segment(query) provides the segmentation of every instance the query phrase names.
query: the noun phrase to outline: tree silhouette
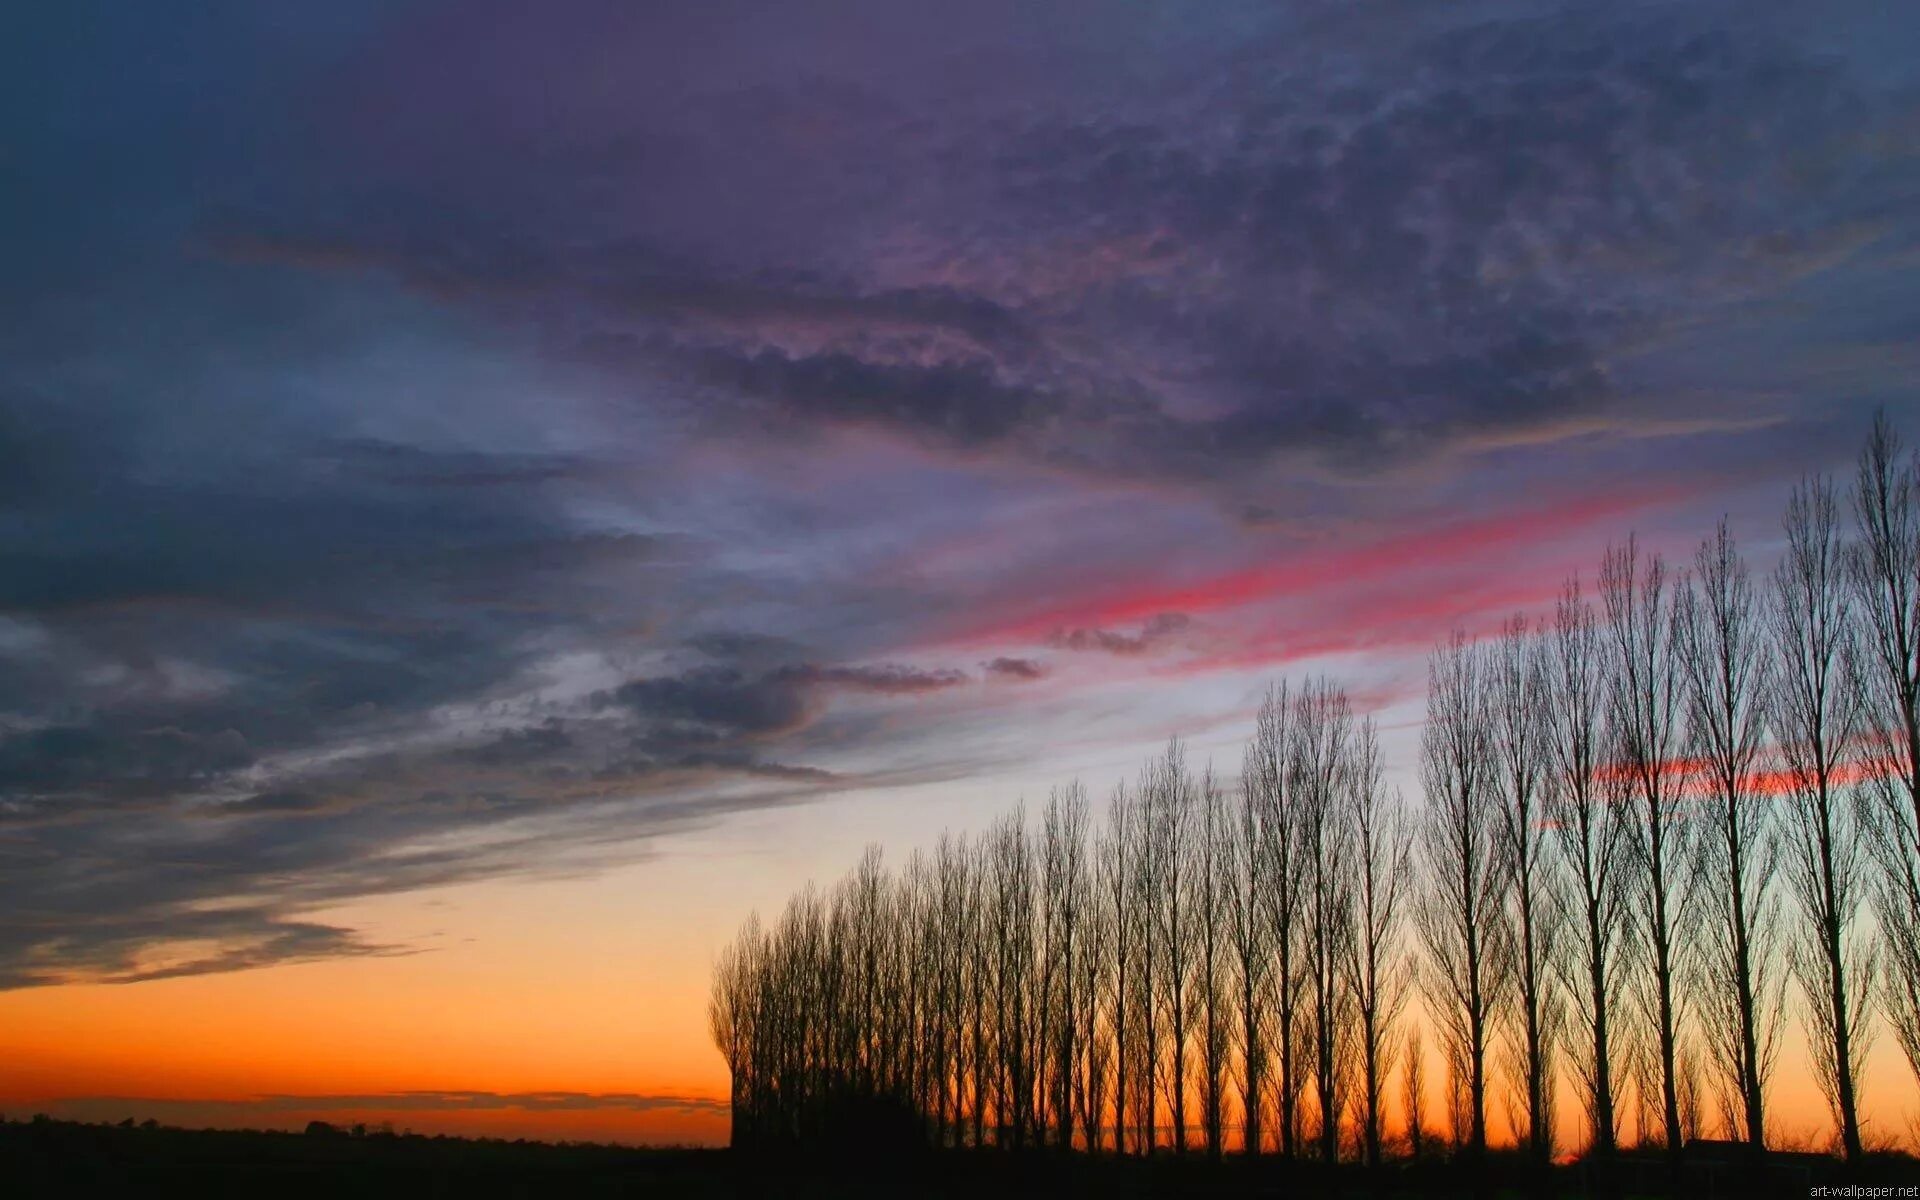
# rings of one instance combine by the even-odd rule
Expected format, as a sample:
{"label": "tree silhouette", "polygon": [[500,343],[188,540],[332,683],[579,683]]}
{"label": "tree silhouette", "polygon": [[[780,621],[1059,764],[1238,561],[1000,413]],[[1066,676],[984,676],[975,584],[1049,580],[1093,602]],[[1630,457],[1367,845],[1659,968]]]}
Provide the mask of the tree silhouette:
{"label": "tree silhouette", "polygon": [[1784,976],[1779,959],[1778,839],[1771,806],[1758,788],[1766,737],[1766,707],[1773,682],[1760,603],[1725,519],[1696,553],[1694,579],[1678,593],[1677,647],[1684,680],[1691,757],[1702,772],[1698,897],[1707,918],[1701,926],[1700,1013],[1708,1056],[1723,1084],[1725,1123],[1758,1150],[1765,1146],[1765,1086],[1774,1064]]}
{"label": "tree silhouette", "polygon": [[1610,709],[1611,741],[1618,769],[1626,777],[1639,816],[1627,824],[1640,889],[1646,899],[1641,934],[1646,951],[1640,1016],[1650,1031],[1651,1053],[1646,1061],[1659,1091],[1659,1119],[1669,1154],[1678,1155],[1686,1136],[1682,1110],[1685,1014],[1678,986],[1688,920],[1682,901],[1692,850],[1677,765],[1682,747],[1685,715],[1675,639],[1674,589],[1666,564],[1659,555],[1644,555],[1631,534],[1625,543],[1608,549],[1599,576],[1612,657]]}
{"label": "tree silhouette", "polygon": [[1428,719],[1421,742],[1421,778],[1428,801],[1421,841],[1425,885],[1416,919],[1428,956],[1422,975],[1430,1017],[1437,1026],[1456,1099],[1456,1137],[1470,1158],[1483,1158],[1487,1147],[1488,1050],[1493,1021],[1508,978],[1510,940],[1500,896],[1501,861],[1498,842],[1495,750],[1484,685],[1484,653],[1457,632],[1429,660]]}
{"label": "tree silhouette", "polygon": [[1818,1082],[1832,1107],[1847,1160],[1857,1163],[1863,1153],[1857,1107],[1858,1079],[1865,1047],[1874,963],[1872,944],[1856,926],[1866,884],[1864,850],[1854,807],[1843,793],[1849,767],[1858,750],[1860,718],[1850,600],[1844,588],[1836,496],[1826,479],[1809,479],[1794,490],[1784,520],[1788,547],[1774,577],[1772,627],[1782,672],[1773,693],[1773,721],[1787,785],[1790,874],[1801,918],[1791,960],[1809,1000],[1809,1040]]}

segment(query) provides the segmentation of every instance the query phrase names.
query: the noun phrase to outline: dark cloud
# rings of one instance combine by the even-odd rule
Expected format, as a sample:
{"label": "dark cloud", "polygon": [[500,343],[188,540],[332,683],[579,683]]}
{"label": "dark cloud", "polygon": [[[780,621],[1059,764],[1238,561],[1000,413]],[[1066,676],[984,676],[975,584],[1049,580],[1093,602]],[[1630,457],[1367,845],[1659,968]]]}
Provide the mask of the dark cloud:
{"label": "dark cloud", "polygon": [[808,716],[807,692],[820,687],[890,695],[909,695],[952,688],[969,682],[966,673],[950,669],[926,669],[899,664],[828,665],[804,663],[781,666],[755,677],[732,667],[700,667],[679,674],[630,681],[611,692],[609,699],[650,718],[690,723],[741,734],[758,735],[792,729]]}
{"label": "dark cloud", "polygon": [[807,686],[822,686],[889,695],[912,695],[949,689],[970,682],[965,672],[952,669],[925,669],[897,664],[834,666],[803,664],[779,669],[769,677],[772,681]]}
{"label": "dark cloud", "polygon": [[309,793],[295,791],[276,791],[258,793],[225,803],[220,806],[220,812],[241,815],[258,813],[275,814],[309,812],[321,810],[326,806],[326,800],[322,797]]}
{"label": "dark cloud", "polygon": [[[363,228],[324,238],[297,232],[274,234],[216,231],[211,239],[217,252],[245,261],[323,270],[391,267],[419,286],[478,297],[567,289],[621,317],[659,323],[695,334],[718,326],[747,328],[824,322],[852,330],[879,331],[997,354],[1016,354],[1031,348],[1033,332],[1016,312],[988,297],[943,285],[851,293],[806,272],[771,268],[743,276],[717,271],[712,265],[630,239],[569,256],[537,240],[509,242],[496,231],[464,231],[442,224],[431,233],[416,229],[395,240],[369,239]],[[697,364],[723,378],[754,369],[721,357]]]}
{"label": "dark cloud", "polygon": [[696,728],[709,734],[732,736],[761,736],[794,729],[806,719],[808,711],[802,680],[750,677],[731,667],[706,667],[677,675],[635,680],[614,690],[612,699],[648,719]]}
{"label": "dark cloud", "polygon": [[801,420],[878,425],[944,446],[967,448],[990,445],[1037,433],[1057,407],[1047,397],[1025,388],[1001,383],[991,362],[976,360],[926,366],[870,361],[846,352],[797,357],[770,350],[747,357],[708,352],[697,360],[697,378],[775,404]]}
{"label": "dark cloud", "polygon": [[171,794],[247,766],[255,757],[245,737],[231,728],[203,734],[176,728],[147,729],[69,724],[28,731],[0,741],[0,795],[43,795],[96,791],[115,791],[134,796]]}
{"label": "dark cloud", "polygon": [[561,721],[551,718],[536,727],[508,730],[478,746],[461,751],[469,760],[489,766],[505,766],[552,759],[576,749],[578,744]]}
{"label": "dark cloud", "polygon": [[1075,651],[1092,651],[1124,656],[1140,655],[1151,651],[1191,625],[1191,618],[1184,613],[1160,613],[1150,618],[1133,633],[1097,628],[1081,628],[1057,630],[1049,636],[1048,643],[1058,648]]}
{"label": "dark cloud", "polygon": [[313,459],[370,482],[397,487],[451,487],[484,488],[520,485],[532,486],[580,477],[592,471],[594,465],[575,457],[504,452],[481,453],[469,451],[431,452],[421,447],[373,439],[345,440],[318,450]]}
{"label": "dark cloud", "polygon": [[750,631],[717,630],[699,633],[687,639],[687,645],[709,657],[761,666],[777,665],[804,656],[805,646],[791,638]]}
{"label": "dark cloud", "polygon": [[236,906],[213,912],[185,908],[163,912],[129,906],[103,909],[92,927],[75,921],[73,927],[35,930],[35,920],[48,918],[52,905],[37,900],[7,924],[0,924],[0,990],[80,980],[102,983],[129,983],[185,977],[330,958],[408,953],[409,949],[372,943],[350,929],[299,919],[275,905]]}
{"label": "dark cloud", "polygon": [[1048,672],[1045,664],[1031,659],[1006,656],[1000,656],[982,663],[982,668],[990,678],[1015,682],[1029,682],[1044,678]]}

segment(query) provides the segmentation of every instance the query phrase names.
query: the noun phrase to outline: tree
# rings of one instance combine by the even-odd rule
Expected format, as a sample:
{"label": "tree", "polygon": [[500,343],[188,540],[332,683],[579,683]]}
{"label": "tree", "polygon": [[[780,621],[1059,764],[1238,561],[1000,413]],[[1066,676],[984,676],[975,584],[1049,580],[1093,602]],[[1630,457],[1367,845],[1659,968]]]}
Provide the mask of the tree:
{"label": "tree", "polygon": [[1421,743],[1420,772],[1427,803],[1420,845],[1427,888],[1415,918],[1428,955],[1422,979],[1457,1096],[1463,1148],[1472,1159],[1484,1158],[1486,1147],[1487,1050],[1492,1021],[1507,979],[1508,939],[1498,888],[1501,872],[1498,847],[1493,736],[1485,701],[1483,655],[1457,632],[1430,657],[1426,724]]}
{"label": "tree", "polygon": [[1297,818],[1298,854],[1305,898],[1303,945],[1309,992],[1309,1026],[1320,1157],[1327,1162],[1337,1161],[1350,1053],[1348,1042],[1352,995],[1347,983],[1353,939],[1350,786],[1352,719],[1347,695],[1323,677],[1308,682],[1297,695],[1294,728],[1297,745]]}
{"label": "tree", "polygon": [[1152,879],[1158,973],[1153,977],[1168,1043],[1164,1054],[1155,1055],[1162,1070],[1174,1150],[1182,1154],[1188,1149],[1188,1108],[1193,1034],[1198,1012],[1194,994],[1200,922],[1190,883],[1195,868],[1196,816],[1193,780],[1186,768],[1183,745],[1172,739],[1163,757],[1151,767],[1142,792],[1148,804],[1149,854],[1146,860]]}
{"label": "tree", "polygon": [[1193,905],[1198,923],[1195,973],[1199,1011],[1200,1100],[1203,1137],[1209,1158],[1220,1159],[1224,1149],[1226,1120],[1225,1110],[1232,1032],[1232,1002],[1229,918],[1233,893],[1231,823],[1224,795],[1210,766],[1202,773],[1198,793],[1199,814],[1192,879]]}
{"label": "tree", "polygon": [[1136,903],[1135,808],[1123,784],[1115,788],[1108,812],[1108,820],[1097,854],[1102,916],[1110,938],[1110,969],[1107,973],[1106,1007],[1113,1062],[1112,1117],[1114,1152],[1126,1154],[1128,1102],[1134,1091],[1136,1045],[1139,1040],[1132,1003],[1136,989],[1135,976],[1140,972],[1140,924]]}
{"label": "tree", "polygon": [[961,943],[966,947],[964,1002],[964,1026],[969,1034],[967,1041],[969,1115],[971,1119],[971,1145],[984,1146],[995,1075],[992,1052],[993,1011],[990,1001],[993,978],[993,955],[989,937],[987,880],[991,863],[988,843],[984,838],[970,844]]}
{"label": "tree", "polygon": [[1426,1106],[1424,1072],[1425,1050],[1418,1024],[1409,1029],[1403,1057],[1403,1111],[1409,1155],[1416,1160],[1422,1157],[1427,1136],[1425,1114]]}
{"label": "tree", "polygon": [[1070,1149],[1074,1130],[1074,1083],[1080,1060],[1079,1039],[1091,1034],[1080,1026],[1078,961],[1082,955],[1087,923],[1085,914],[1087,801],[1084,789],[1076,782],[1050,796],[1042,821],[1042,872],[1044,968],[1040,997],[1050,1078],[1048,1092],[1055,1146]]}
{"label": "tree", "polygon": [[[1383,787],[1379,740],[1371,718],[1362,720],[1353,744],[1347,778],[1351,793],[1354,928],[1347,970],[1355,1020],[1361,1150],[1367,1165],[1377,1167],[1382,1162],[1385,1090],[1398,1048],[1394,1033],[1409,992],[1401,929],[1413,860],[1413,827],[1402,796]],[[1419,1066],[1408,1065],[1417,1088]]]}
{"label": "tree", "polygon": [[1682,1028],[1684,1015],[1677,989],[1686,919],[1681,900],[1691,854],[1677,762],[1684,738],[1684,711],[1674,636],[1672,590],[1664,561],[1657,555],[1643,557],[1632,535],[1623,546],[1610,548],[1603,559],[1600,582],[1613,654],[1611,720],[1619,770],[1627,776],[1640,814],[1630,825],[1634,855],[1647,901],[1643,934],[1647,952],[1646,1004],[1667,1150],[1677,1156],[1686,1138],[1681,1109]]}
{"label": "tree", "polygon": [[1262,1112],[1265,1106],[1272,948],[1266,903],[1273,887],[1260,756],[1251,745],[1244,755],[1239,799],[1230,833],[1231,893],[1229,900],[1229,933],[1236,985],[1238,1052],[1243,1153],[1259,1155],[1263,1144]]}
{"label": "tree", "polygon": [[990,875],[989,923],[993,956],[994,1004],[993,1018],[998,1052],[994,1092],[999,1137],[1016,1149],[1024,1147],[1033,1132],[1033,1092],[1034,1078],[1031,1029],[1033,994],[1030,986],[1034,946],[1033,865],[1028,847],[1024,810],[1017,809],[991,827],[988,836]]}
{"label": "tree", "polygon": [[935,1121],[937,1145],[961,1144],[962,1138],[967,1050],[968,1007],[966,1003],[969,953],[968,948],[971,857],[966,840],[942,833],[935,850],[934,868],[937,899],[937,931],[930,948],[936,962],[936,1015],[931,1038],[934,1048],[937,1091]]}
{"label": "tree", "polygon": [[735,941],[724,947],[716,961],[709,1008],[709,1030],[727,1065],[730,1081],[730,1138],[734,1145],[748,1144],[754,1136],[752,1122],[759,1086],[753,1073],[755,1066],[757,990],[762,969],[763,935],[757,914],[750,915]]}
{"label": "tree", "polygon": [[1576,910],[1567,925],[1571,952],[1559,961],[1575,1003],[1584,1053],[1573,1057],[1587,1115],[1588,1151],[1604,1163],[1615,1154],[1618,1134],[1617,1057],[1620,1047],[1615,1024],[1624,973],[1621,960],[1628,936],[1629,863],[1630,847],[1625,811],[1626,778],[1608,767],[1605,725],[1608,699],[1612,692],[1606,649],[1592,605],[1583,597],[1577,579],[1569,579],[1557,603],[1549,640],[1547,712],[1550,771],[1547,783],[1547,812],[1571,880],[1572,902]]}
{"label": "tree", "polygon": [[1100,842],[1089,865],[1089,888],[1085,926],[1079,944],[1078,974],[1080,979],[1077,1000],[1081,1030],[1081,1061],[1076,1100],[1080,1118],[1083,1143],[1089,1152],[1100,1151],[1107,1112],[1107,1089],[1113,1061],[1116,1040],[1107,1009],[1120,956],[1115,945],[1116,931],[1115,914],[1108,901],[1111,893],[1106,880],[1105,841]]}
{"label": "tree", "polygon": [[1523,615],[1507,621],[1489,663],[1493,725],[1498,764],[1497,840],[1513,944],[1516,1073],[1520,1080],[1525,1115],[1518,1135],[1536,1165],[1545,1165],[1553,1157],[1553,1065],[1564,1017],[1555,967],[1564,950],[1559,873],[1545,821],[1545,793],[1549,771],[1548,668],[1543,641]]}
{"label": "tree", "polygon": [[1285,683],[1268,689],[1257,717],[1254,738],[1248,750],[1249,763],[1258,791],[1263,860],[1267,868],[1266,902],[1270,933],[1273,1036],[1277,1060],[1278,1140],[1282,1157],[1295,1155],[1299,1138],[1299,1101],[1303,1088],[1300,1046],[1300,1001],[1305,979],[1304,959],[1300,949],[1302,894],[1294,787],[1297,775],[1296,739],[1292,727],[1293,705]]}
{"label": "tree", "polygon": [[1887,965],[1882,999],[1889,1025],[1916,1075],[1920,1077],[1920,461],[1905,453],[1884,411],[1878,415],[1857,467],[1853,506],[1860,530],[1859,545],[1849,560],[1853,606],[1863,633],[1859,662],[1864,724],[1872,757],[1863,816],[1869,848],[1879,868],[1874,894]]}
{"label": "tree", "polygon": [[1834,491],[1826,479],[1804,481],[1791,495],[1785,519],[1786,551],[1775,572],[1771,624],[1780,666],[1772,710],[1787,797],[1790,875],[1800,915],[1792,962],[1809,1002],[1809,1044],[1820,1085],[1831,1106],[1848,1162],[1857,1163],[1862,1154],[1857,1098],[1874,964],[1872,945],[1855,923],[1867,884],[1857,811],[1844,793],[1862,730],[1849,595],[1843,585],[1840,535]]}
{"label": "tree", "polygon": [[1615,1058],[1619,1047],[1612,1019],[1618,1004],[1621,981],[1620,956],[1626,935],[1628,830],[1614,793],[1624,791],[1622,774],[1606,770],[1605,710],[1611,690],[1605,649],[1592,606],[1583,598],[1577,579],[1569,579],[1557,603],[1548,643],[1546,712],[1550,769],[1547,781],[1547,813],[1571,881],[1574,913],[1566,925],[1571,951],[1559,962],[1576,1005],[1584,1053],[1574,1057],[1587,1116],[1589,1153],[1604,1161],[1614,1156],[1618,1134]]}
{"label": "tree", "polygon": [[1676,649],[1682,669],[1691,758],[1704,778],[1697,892],[1702,912],[1700,1011],[1709,1058],[1721,1080],[1726,1124],[1758,1150],[1765,1148],[1765,1086],[1774,1062],[1782,997],[1778,961],[1778,896],[1771,884],[1779,865],[1772,809],[1758,782],[1766,740],[1765,708],[1770,685],[1766,629],[1749,573],[1725,519],[1696,552],[1694,580],[1678,592]]}
{"label": "tree", "polygon": [[1162,888],[1160,861],[1166,850],[1156,796],[1157,786],[1152,765],[1142,772],[1134,794],[1136,813],[1131,825],[1135,840],[1129,852],[1136,860],[1131,875],[1134,888],[1128,904],[1136,916],[1139,953],[1138,970],[1133,973],[1136,1047],[1135,1096],[1131,1102],[1135,1112],[1137,1150],[1150,1155],[1157,1147],[1161,1065],[1161,1037],[1166,1017],[1160,1001],[1166,964],[1162,908],[1167,900]]}

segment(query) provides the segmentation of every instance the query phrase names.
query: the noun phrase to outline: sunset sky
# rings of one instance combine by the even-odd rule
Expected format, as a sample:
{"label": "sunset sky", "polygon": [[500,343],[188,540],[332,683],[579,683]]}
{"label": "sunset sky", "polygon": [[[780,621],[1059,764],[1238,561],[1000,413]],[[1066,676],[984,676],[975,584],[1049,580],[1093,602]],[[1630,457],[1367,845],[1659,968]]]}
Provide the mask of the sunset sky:
{"label": "sunset sky", "polygon": [[[1684,557],[1724,512],[1757,563],[1773,559],[1781,498],[1802,472],[1847,469],[1877,407],[1920,437],[1920,24],[1902,4],[914,0],[657,3],[71,3],[9,15],[0,98],[0,1111],[238,1126],[384,1119],[413,1129],[660,1141],[724,1139],[726,1073],[706,1034],[708,968],[741,920],[880,841],[893,857],[1079,776],[1100,797],[1172,733],[1229,770],[1269,679],[1330,670],[1384,721],[1391,778],[1411,789],[1425,654],[1439,637],[1539,606],[1626,532]],[[1904,1137],[1920,1091],[1884,1032],[1867,1076],[1870,1133]],[[1824,1128],[1796,1039],[1779,1074],[1783,1130]]]}

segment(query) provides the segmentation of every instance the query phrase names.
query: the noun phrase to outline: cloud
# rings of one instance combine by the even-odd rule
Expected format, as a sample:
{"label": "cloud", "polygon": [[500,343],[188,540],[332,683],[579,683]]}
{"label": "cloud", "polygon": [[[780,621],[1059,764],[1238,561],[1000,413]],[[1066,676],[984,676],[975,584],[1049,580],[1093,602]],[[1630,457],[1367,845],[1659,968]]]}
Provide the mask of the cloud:
{"label": "cloud", "polygon": [[703,381],[773,403],[777,409],[802,421],[878,425],[944,447],[971,448],[1009,442],[1045,424],[1056,404],[1044,395],[999,382],[991,362],[977,360],[925,365],[877,362],[846,353],[793,357],[771,350],[745,357],[709,352],[698,357],[695,374]]}
{"label": "cloud", "polygon": [[189,801],[135,811],[105,807],[41,811],[10,821],[4,849],[6,916],[0,919],[0,989],[72,982],[128,983],[328,958],[420,952],[421,945],[387,943],[311,915],[352,899],[488,879],[568,877],[643,858],[654,839],[745,811],[791,803],[854,784],[817,769],[770,763],[724,748],[660,755],[609,750],[567,760],[548,773],[462,770],[450,756],[381,761],[332,772],[336,793],[305,807]]}
{"label": "cloud", "polygon": [[[687,151],[687,129],[610,113],[562,83],[553,102],[586,118],[543,181],[562,193],[628,177],[650,158],[679,168],[648,176],[644,219],[582,237],[509,190],[484,222],[425,205],[302,227],[298,206],[226,236],[253,258],[377,264],[442,296],[469,294],[519,318],[566,328],[584,360],[700,401],[684,410],[718,436],[850,426],[881,429],[936,450],[1206,490],[1243,505],[1278,471],[1311,467],[1342,477],[1375,477],[1585,429],[1633,431],[1663,414],[1622,387],[1616,364],[1700,309],[1768,286],[1754,244],[1825,245],[1877,208],[1860,178],[1793,167],[1842,152],[1873,108],[1834,64],[1796,51],[1768,19],[1716,25],[1712,14],[1545,4],[1555,19],[1471,7],[1381,36],[1381,10],[1310,19],[1276,10],[1237,24],[1231,54],[1201,36],[1169,48],[1150,22],[1113,31],[1158,49],[1169,69],[1070,89],[1031,87],[1089,50],[1051,37],[999,57],[1004,103],[944,92],[936,70],[846,82],[808,71],[709,96],[698,118],[700,154]],[[501,175],[498,147],[474,141],[470,117],[408,90],[413,121],[444,124],[451,168]],[[923,12],[869,33],[895,64],[941,62]],[[616,35],[590,20],[535,38],[529,55]],[[739,35],[707,29],[700,56],[744,53]],[[782,180],[777,212],[745,186],[771,172]]]}
{"label": "cloud", "polygon": [[[94,927],[55,931],[22,943],[17,933],[0,926],[0,990],[77,981],[124,984],[219,973],[275,965],[345,957],[386,956],[413,952],[406,948],[370,942],[352,930],[301,919],[276,904],[229,906],[211,911],[182,906],[160,917],[150,910],[112,908],[100,915],[108,919]],[[29,920],[48,912],[44,905],[26,912]]]}
{"label": "cloud", "polygon": [[1045,664],[1032,659],[1004,656],[999,656],[982,663],[983,670],[993,679],[1014,682],[1031,682],[1045,677],[1049,673]]}
{"label": "cloud", "polygon": [[1166,612],[1149,617],[1133,635],[1107,629],[1078,628],[1057,630],[1048,637],[1047,643],[1057,648],[1075,651],[1096,651],[1114,655],[1129,656],[1147,653],[1191,624],[1191,618],[1184,613]]}
{"label": "cloud", "polygon": [[807,686],[823,686],[888,695],[913,695],[950,689],[971,681],[965,672],[947,668],[930,670],[898,664],[831,666],[805,664],[778,669],[768,677],[772,681]]}
{"label": "cloud", "polygon": [[[834,691],[901,699],[966,684],[966,673],[885,663],[815,663],[752,671],[716,662],[638,678],[564,702],[505,700],[451,724],[442,707],[384,707],[386,719],[342,726],[342,741],[313,750],[276,745],[260,750],[230,732],[198,740],[174,729],[117,737],[125,717],[104,709],[90,726],[49,726],[0,740],[4,876],[0,874],[0,988],[68,982],[129,983],[331,957],[415,952],[313,919],[311,912],[351,898],[512,875],[567,875],[638,857],[652,838],[734,814],[867,785],[863,777],[783,756],[802,732],[821,718]],[[212,704],[225,716],[256,693],[250,684]]]}
{"label": "cloud", "polygon": [[234,814],[265,813],[292,813],[318,811],[325,807],[325,800],[313,794],[295,791],[276,791],[258,793],[224,803],[220,808],[220,812]]}
{"label": "cloud", "polygon": [[809,714],[802,681],[775,677],[754,678],[730,667],[703,667],[677,675],[635,680],[620,686],[611,697],[642,716],[676,725],[694,726],[714,736],[761,736],[797,728]]}
{"label": "cloud", "polygon": [[680,673],[631,680],[599,698],[597,702],[619,704],[640,718],[648,727],[638,740],[649,745],[722,745],[794,732],[814,719],[822,705],[818,692],[833,690],[899,697],[948,690],[971,682],[967,673],[952,669],[928,669],[894,663],[833,665],[801,663],[778,666],[757,675],[733,666],[699,666]]}

